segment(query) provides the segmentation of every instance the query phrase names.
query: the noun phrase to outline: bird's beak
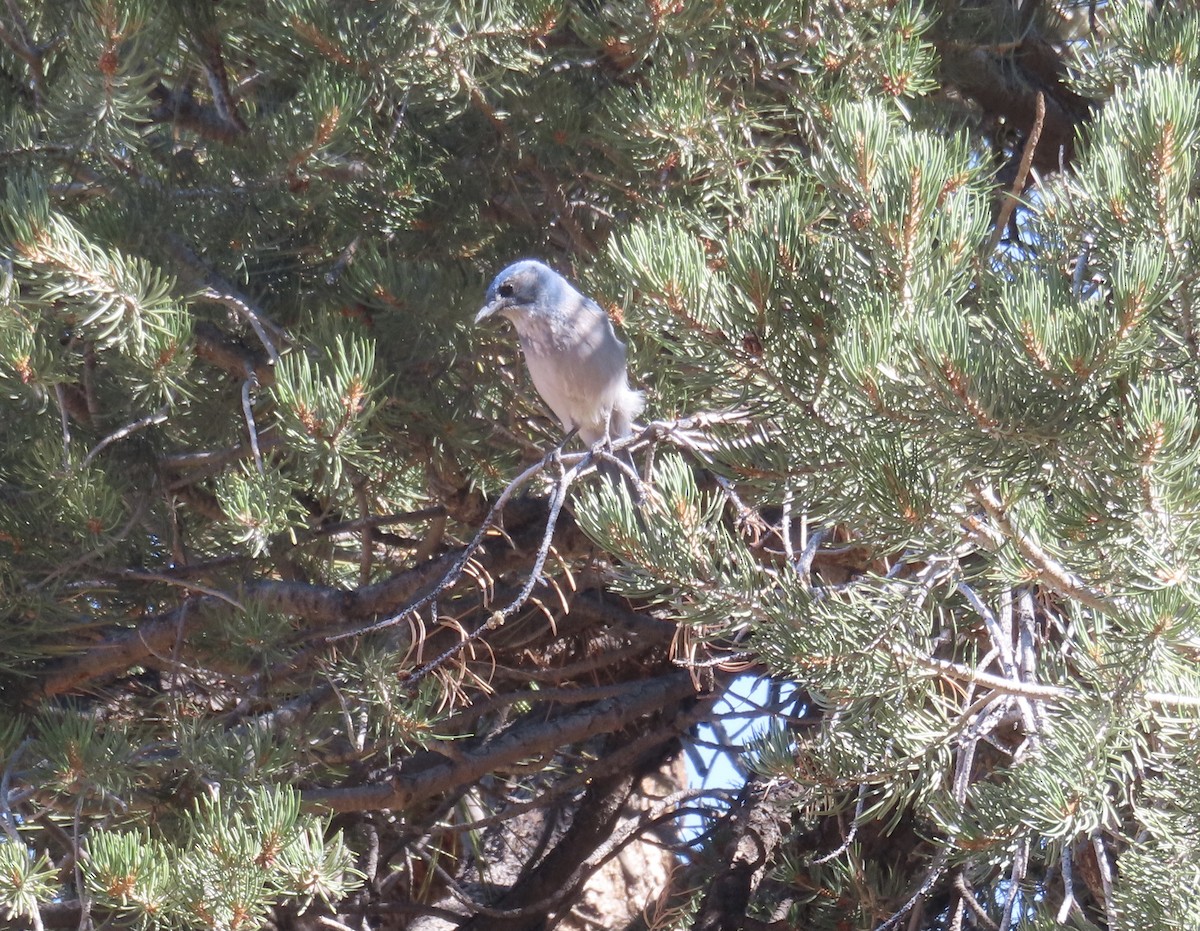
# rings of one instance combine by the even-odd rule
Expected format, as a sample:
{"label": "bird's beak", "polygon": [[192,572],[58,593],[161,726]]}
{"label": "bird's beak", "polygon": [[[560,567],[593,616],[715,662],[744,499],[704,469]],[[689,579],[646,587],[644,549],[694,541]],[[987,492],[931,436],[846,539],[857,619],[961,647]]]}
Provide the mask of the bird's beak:
{"label": "bird's beak", "polygon": [[479,310],[474,320],[474,324],[477,325],[491,317],[500,309],[501,302],[497,300],[486,305]]}

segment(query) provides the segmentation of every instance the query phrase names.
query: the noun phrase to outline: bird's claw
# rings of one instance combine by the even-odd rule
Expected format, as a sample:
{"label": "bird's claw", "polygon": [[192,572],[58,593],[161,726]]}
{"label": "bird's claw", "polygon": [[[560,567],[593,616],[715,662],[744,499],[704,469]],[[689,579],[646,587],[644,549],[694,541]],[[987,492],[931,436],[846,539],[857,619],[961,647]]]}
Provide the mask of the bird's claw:
{"label": "bird's claw", "polygon": [[572,428],[559,443],[551,447],[546,453],[543,464],[547,467],[554,465],[559,465],[565,448],[578,431],[578,428]]}

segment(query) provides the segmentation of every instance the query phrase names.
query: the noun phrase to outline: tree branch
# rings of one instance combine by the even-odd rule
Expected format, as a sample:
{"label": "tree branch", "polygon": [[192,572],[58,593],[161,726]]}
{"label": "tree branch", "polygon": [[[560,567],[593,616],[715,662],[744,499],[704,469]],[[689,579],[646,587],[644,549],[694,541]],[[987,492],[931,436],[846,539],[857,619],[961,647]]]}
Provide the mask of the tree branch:
{"label": "tree branch", "polygon": [[673,672],[647,681],[630,683],[624,694],[545,720],[541,712],[531,713],[497,737],[461,750],[457,758],[411,774],[401,770],[384,783],[331,789],[312,789],[304,792],[305,805],[337,812],[407,808],[460,786],[468,785],[497,769],[606,733],[613,732],[695,694],[690,676]]}
{"label": "tree branch", "polygon": [[[248,583],[238,594],[243,604],[292,615],[316,624],[335,625],[384,613],[403,603],[424,587],[436,583],[452,563],[456,553],[450,553],[395,575],[386,581],[354,590],[272,579],[263,579]],[[74,691],[86,683],[122,672],[156,654],[168,651],[177,638],[196,622],[195,617],[214,611],[229,611],[230,606],[218,598],[206,597],[189,601],[161,615],[149,617],[131,629],[121,631],[83,654],[56,667],[43,679],[38,690],[41,696],[50,697]]]}
{"label": "tree branch", "polygon": [[1017,549],[1038,571],[1039,577],[1062,595],[1080,602],[1103,614],[1115,614],[1118,608],[1107,595],[1090,585],[1079,576],[1064,566],[1048,553],[1030,536],[1016,526],[1006,512],[1004,506],[991,488],[974,481],[969,487],[973,495],[1004,536],[1013,542]]}

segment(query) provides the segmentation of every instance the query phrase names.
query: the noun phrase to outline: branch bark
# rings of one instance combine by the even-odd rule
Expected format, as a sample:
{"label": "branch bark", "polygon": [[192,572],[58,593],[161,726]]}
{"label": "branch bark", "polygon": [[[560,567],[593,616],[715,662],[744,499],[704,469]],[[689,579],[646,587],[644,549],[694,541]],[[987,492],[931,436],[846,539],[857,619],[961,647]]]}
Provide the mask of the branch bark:
{"label": "branch bark", "polygon": [[680,670],[647,681],[630,683],[624,694],[546,720],[540,712],[528,715],[496,737],[462,749],[455,759],[440,762],[416,772],[407,772],[408,764],[384,783],[325,789],[310,789],[303,794],[306,806],[337,812],[406,808],[459,787],[471,784],[493,771],[559,748],[622,729],[642,717],[656,713],[695,694],[690,675]]}
{"label": "branch bark", "polygon": [[768,786],[757,776],[745,784],[737,806],[726,817],[729,835],[722,845],[720,859],[722,864],[703,899],[700,909],[692,925],[693,931],[743,931],[749,899],[771,861],[783,835],[777,812],[766,806]]}
{"label": "branch bark", "polygon": [[[283,612],[316,624],[332,625],[373,617],[401,606],[424,588],[436,583],[452,564],[458,554],[448,553],[417,567],[398,573],[386,581],[354,590],[272,579],[262,579],[247,584],[237,595],[242,604],[253,604],[265,610]],[[101,644],[51,670],[43,680],[38,691],[41,697],[51,697],[71,692],[90,682],[121,673],[155,655],[170,651],[177,638],[185,634],[196,618],[212,611],[230,611],[230,605],[219,598],[205,597],[189,601],[170,611],[144,620],[136,626],[113,635]]]}

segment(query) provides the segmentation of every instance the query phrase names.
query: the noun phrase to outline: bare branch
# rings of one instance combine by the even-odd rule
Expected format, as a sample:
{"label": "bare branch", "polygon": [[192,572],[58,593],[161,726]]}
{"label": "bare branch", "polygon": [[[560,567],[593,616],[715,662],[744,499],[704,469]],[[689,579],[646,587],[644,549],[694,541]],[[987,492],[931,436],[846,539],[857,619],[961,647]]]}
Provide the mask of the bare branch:
{"label": "bare branch", "polygon": [[202,288],[204,297],[229,307],[245,319],[254,330],[272,362],[278,363],[279,353],[275,341],[290,342],[287,332],[271,321],[261,309],[226,280],[206,265],[188,244],[176,234],[168,233],[165,238],[165,243],[174,257],[185,269],[195,284]]}
{"label": "bare branch", "polygon": [[[380,613],[410,598],[414,592],[442,577],[456,555],[451,553],[396,575],[387,581],[355,590],[272,579],[263,579],[248,583],[239,593],[241,602],[303,618],[307,621],[331,625]],[[224,599],[202,598],[189,610],[190,601],[170,611],[145,618],[134,627],[120,632],[76,657],[52,669],[41,683],[40,694],[47,697],[71,692],[88,682],[119,673],[155,654],[167,651],[178,636],[181,624],[194,624],[196,615],[230,608]]]}
{"label": "bare branch", "polygon": [[971,492],[1000,531],[1015,544],[1018,550],[1037,570],[1041,579],[1061,594],[1078,601],[1104,614],[1113,614],[1117,612],[1117,607],[1110,597],[1087,583],[1079,576],[1064,566],[1042,548],[1033,538],[1016,526],[1006,512],[1004,507],[992,489],[979,483],[972,483],[970,487]]}
{"label": "bare branch", "polygon": [[989,256],[994,252],[1000,241],[1023,191],[1027,180],[1035,151],[1042,132],[1046,111],[1045,95],[1040,90],[1036,96],[1036,108],[1034,118],[1016,176],[1010,189],[1006,194],[984,253]]}
{"label": "bare branch", "polygon": [[158,410],[121,428],[103,439],[92,448],[84,458],[81,467],[86,468],[98,454],[110,445],[123,439],[142,429],[165,422],[169,411],[169,405],[165,405]]}

